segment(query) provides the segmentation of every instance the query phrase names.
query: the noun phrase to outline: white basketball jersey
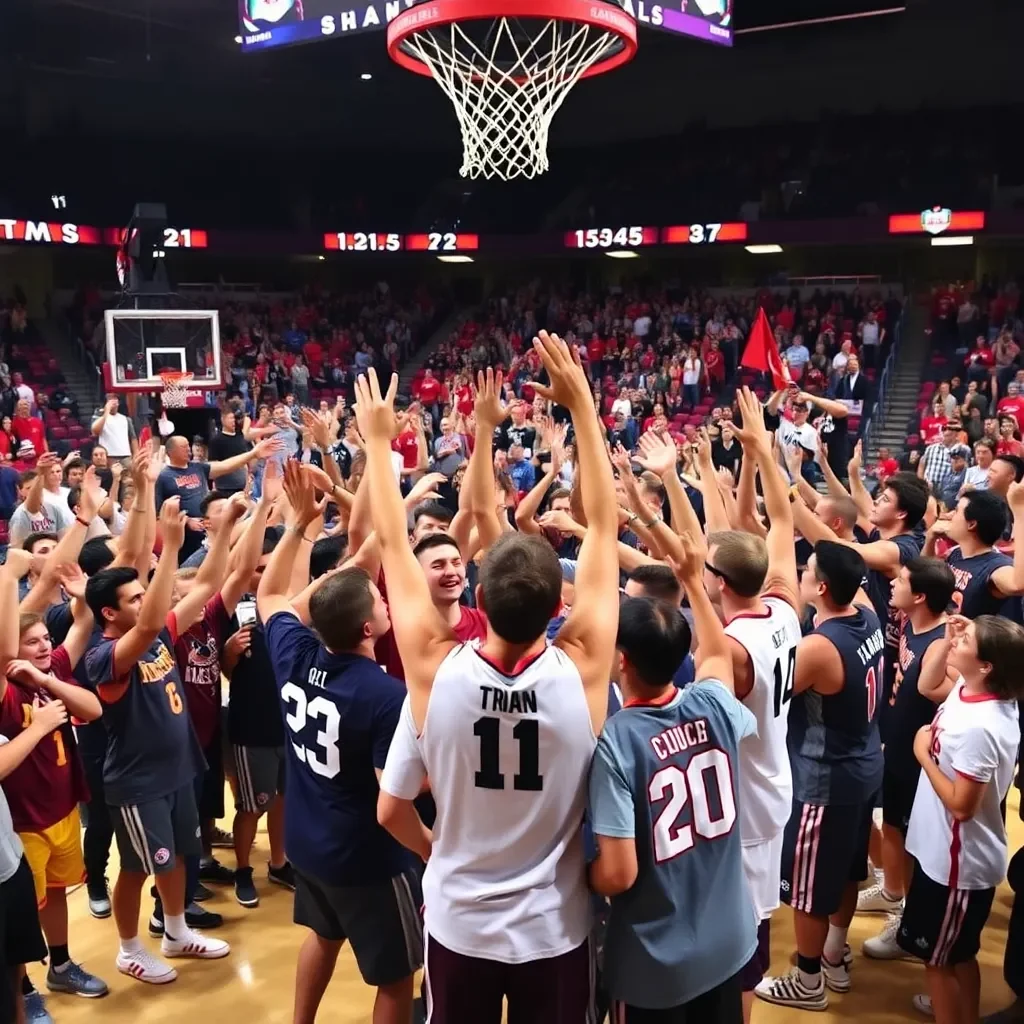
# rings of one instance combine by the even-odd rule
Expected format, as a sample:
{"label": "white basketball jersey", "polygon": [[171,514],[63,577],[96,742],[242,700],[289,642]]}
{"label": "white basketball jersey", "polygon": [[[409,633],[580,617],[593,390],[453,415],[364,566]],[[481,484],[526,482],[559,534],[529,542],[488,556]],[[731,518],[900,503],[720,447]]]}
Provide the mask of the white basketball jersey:
{"label": "white basketball jersey", "polygon": [[432,850],[423,881],[426,930],[444,946],[464,955],[515,963],[561,955],[578,947],[588,938],[590,913],[581,829],[586,800],[586,782],[596,742],[580,674],[568,655],[551,645],[514,675],[505,675],[484,658],[475,642],[456,647],[442,663],[434,680],[419,746],[438,810]]}
{"label": "white basketball jersey", "polygon": [[742,613],[731,620],[724,631],[744,647],[750,658],[754,674],[753,689],[742,701],[758,720],[758,734],[746,737],[740,745],[740,767],[739,776],[741,837],[744,845],[771,840],[783,830],[790,816],[793,786],[787,743],[788,713],[793,691],[796,649],[801,637],[800,622],[793,607],[781,598],[765,597],[762,601],[768,609],[768,615]]}

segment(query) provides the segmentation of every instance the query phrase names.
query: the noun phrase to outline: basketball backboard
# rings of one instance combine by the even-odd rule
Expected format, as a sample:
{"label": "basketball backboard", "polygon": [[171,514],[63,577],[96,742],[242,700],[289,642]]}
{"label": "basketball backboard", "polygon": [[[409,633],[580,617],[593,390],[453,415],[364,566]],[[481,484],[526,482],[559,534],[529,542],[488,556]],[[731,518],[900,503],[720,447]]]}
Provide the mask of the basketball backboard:
{"label": "basketball backboard", "polygon": [[105,386],[115,392],[159,392],[165,384],[159,373],[168,370],[194,374],[188,387],[199,390],[213,390],[221,388],[222,376],[221,353],[218,314],[216,310],[123,308],[106,310],[105,325],[108,364],[105,368]]}

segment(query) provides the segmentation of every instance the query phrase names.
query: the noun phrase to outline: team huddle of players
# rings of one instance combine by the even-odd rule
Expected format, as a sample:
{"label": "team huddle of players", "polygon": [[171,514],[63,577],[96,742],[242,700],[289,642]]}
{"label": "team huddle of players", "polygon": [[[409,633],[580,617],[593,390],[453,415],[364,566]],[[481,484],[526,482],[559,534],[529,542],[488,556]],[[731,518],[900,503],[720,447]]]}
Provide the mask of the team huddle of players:
{"label": "team huddle of players", "polygon": [[[851,986],[850,922],[858,909],[891,914],[866,955],[924,960],[932,1013],[941,1024],[967,1024],[979,1014],[979,939],[1007,862],[1003,804],[1016,763],[1024,629],[999,613],[1024,592],[1024,559],[999,552],[1000,540],[1024,543],[1024,488],[998,466],[990,490],[967,494],[949,519],[936,519],[926,483],[897,473],[872,501],[853,472],[849,488],[821,498],[792,483],[756,396],[740,392],[735,433],[745,452],[736,494],[714,474],[706,442],[697,446],[704,527],[677,472],[675,445],[652,434],[640,442],[641,482],[620,452],[610,461],[586,376],[575,351],[543,332],[533,343],[546,373],[536,392],[570,412],[575,438],[574,488],[566,504],[582,540],[570,575],[546,536],[512,528],[493,476],[492,439],[505,417],[500,374],[480,374],[475,398],[475,443],[454,519],[419,514],[413,534],[392,466],[396,380],[383,393],[373,371],[357,381],[355,411],[367,468],[354,497],[327,471],[294,462],[268,472],[260,502],[222,498],[207,505],[209,543],[199,571],[177,567],[186,521],[173,497],[154,513],[161,452],[142,452],[131,465],[138,495],[120,541],[84,542],[99,487],[87,474],[75,523],[41,561],[14,550],[0,573],[0,653],[7,667],[0,713],[0,774],[14,828],[0,820],[0,883],[12,991],[0,993],[22,1016],[39,1001],[19,965],[49,956],[48,989],[98,997],[108,988],[69,957],[65,891],[84,871],[77,806],[88,799],[90,832],[107,812],[121,864],[110,898],[90,862],[90,909],[113,914],[119,937],[117,970],[146,983],[174,981],[173,958],[228,956],[228,944],[194,928],[199,876],[221,881],[210,851],[224,796],[219,670],[228,674],[237,899],[258,904],[249,857],[259,815],[269,813],[271,880],[295,889],[294,920],[309,930],[297,958],[294,1021],[313,1022],[343,942],[350,942],[364,980],[377,989],[374,1024],[409,1024],[418,968],[432,1024],[499,1024],[555,1024],[604,1018],[628,1024],[749,1021],[755,999],[816,1011]],[[791,973],[769,978],[769,919],[782,901],[793,909],[797,951]],[[160,900],[149,931],[161,939],[159,957],[138,938],[142,890],[152,874]],[[89,795],[70,715],[87,754],[102,747],[102,769]],[[323,531],[332,504],[347,516],[347,546]],[[461,603],[468,563],[479,562],[474,609]],[[620,512],[649,553],[620,542]],[[864,892],[869,850],[885,877]],[[19,578],[32,582],[18,617]],[[955,545],[942,562],[931,554],[937,543]]]}

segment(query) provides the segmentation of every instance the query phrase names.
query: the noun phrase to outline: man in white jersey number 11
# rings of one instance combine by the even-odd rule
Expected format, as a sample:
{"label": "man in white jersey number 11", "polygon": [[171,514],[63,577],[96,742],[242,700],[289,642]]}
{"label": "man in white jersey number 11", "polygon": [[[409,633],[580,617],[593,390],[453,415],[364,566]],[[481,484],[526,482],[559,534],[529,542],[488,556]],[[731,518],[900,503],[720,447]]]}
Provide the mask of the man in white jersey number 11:
{"label": "man in white jersey number 11", "polygon": [[544,397],[568,408],[573,418],[586,532],[578,557],[575,603],[554,644],[546,646],[546,627],[561,603],[561,568],[553,549],[543,538],[501,533],[495,510],[490,452],[494,428],[504,420],[500,375],[479,375],[476,411],[476,454],[465,479],[485,556],[480,568],[477,603],[487,617],[487,639],[460,646],[433,606],[423,574],[409,548],[401,497],[386,468],[390,442],[397,428],[393,407],[395,383],[382,398],[374,374],[357,382],[356,415],[365,440],[374,521],[390,591],[403,597],[392,605],[393,626],[406,671],[409,695],[382,779],[379,819],[403,843],[422,850],[425,833],[410,803],[429,776],[438,816],[424,880],[427,1007],[432,1024],[500,1024],[504,998],[511,1024],[574,1024],[585,1021],[590,1002],[589,897],[585,881],[581,829],[590,761],[605,718],[618,617],[617,509],[613,479],[589,384],[575,351],[543,332],[534,342],[551,384],[533,386]]}

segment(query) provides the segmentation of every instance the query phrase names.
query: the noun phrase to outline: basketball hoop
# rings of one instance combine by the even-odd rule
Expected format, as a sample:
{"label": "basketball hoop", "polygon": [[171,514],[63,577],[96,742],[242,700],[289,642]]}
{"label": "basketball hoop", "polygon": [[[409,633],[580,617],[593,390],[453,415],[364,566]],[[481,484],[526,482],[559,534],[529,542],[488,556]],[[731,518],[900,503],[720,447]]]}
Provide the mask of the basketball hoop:
{"label": "basketball hoop", "polygon": [[190,372],[184,372],[172,370],[160,370],[159,374],[163,382],[162,395],[162,404],[164,408],[186,408],[189,396],[189,388],[193,381],[194,375]]}
{"label": "basketball hoop", "polygon": [[578,80],[610,71],[633,58],[637,48],[635,20],[616,3],[603,0],[429,0],[397,16],[388,26],[387,43],[390,57],[408,70],[435,79],[452,102],[459,121],[463,144],[462,177],[533,178],[548,170],[548,133],[554,115]]}

